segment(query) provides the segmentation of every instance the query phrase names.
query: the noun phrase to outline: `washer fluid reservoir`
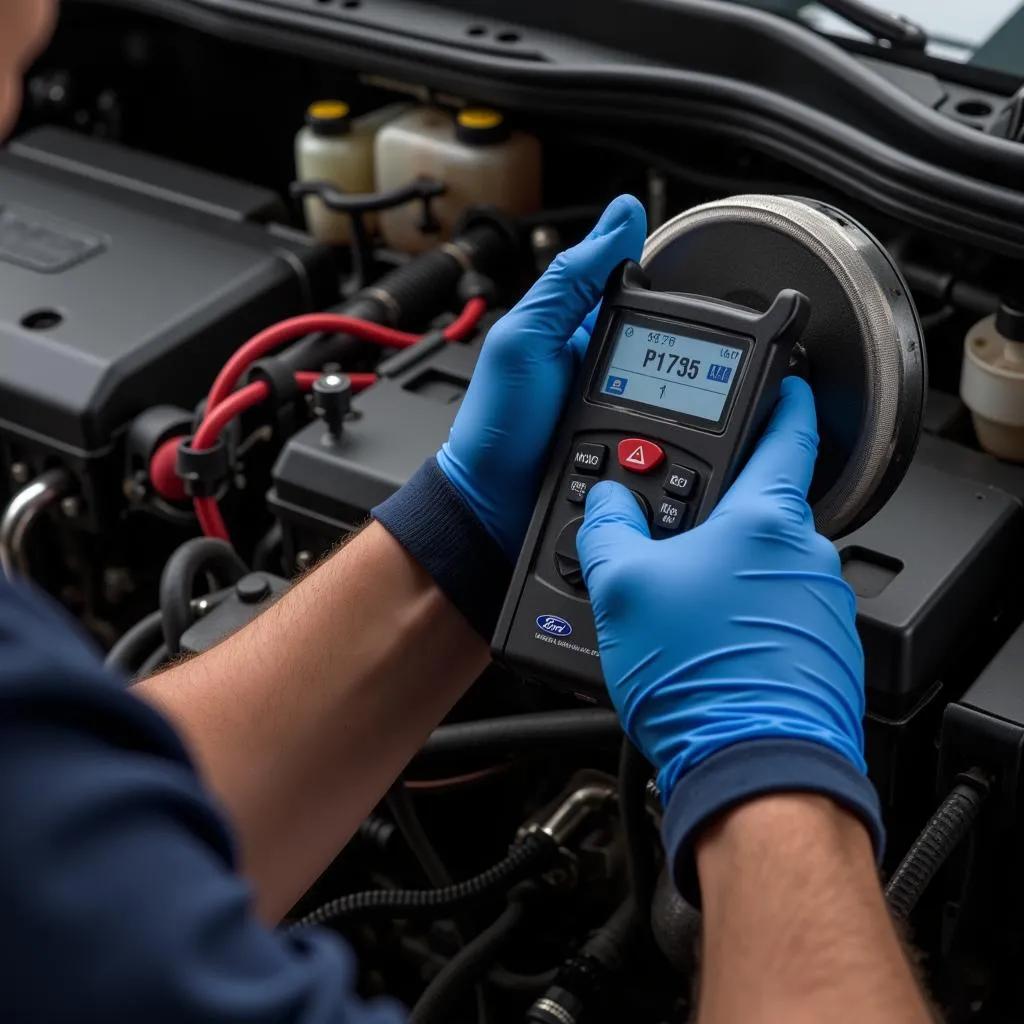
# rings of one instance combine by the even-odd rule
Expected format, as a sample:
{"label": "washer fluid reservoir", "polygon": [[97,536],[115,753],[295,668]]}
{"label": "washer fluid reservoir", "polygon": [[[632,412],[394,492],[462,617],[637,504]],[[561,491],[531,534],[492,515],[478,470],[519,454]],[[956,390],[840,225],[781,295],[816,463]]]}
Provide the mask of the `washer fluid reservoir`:
{"label": "washer fluid reservoir", "polygon": [[375,147],[376,191],[384,192],[404,186],[421,176],[443,181],[448,191],[430,203],[438,229],[423,231],[422,205],[413,202],[380,214],[381,235],[390,248],[411,253],[421,252],[451,238],[453,229],[469,206],[492,206],[513,217],[536,211],[541,206],[541,148],[538,140],[529,134],[511,130],[501,112],[485,108],[464,108],[454,116],[436,108],[417,108],[388,123],[378,134]]}
{"label": "washer fluid reservoir", "polygon": [[[372,193],[374,189],[374,145],[376,135],[382,126],[408,109],[408,104],[393,104],[354,119],[350,115],[348,104],[334,100],[323,100],[312,104],[307,111],[305,125],[296,135],[295,156],[297,180],[304,182],[322,181],[328,182],[344,193],[359,194]],[[307,230],[318,240],[326,244],[347,245],[351,238],[351,221],[347,214],[330,211],[318,196],[309,196],[304,201]],[[366,214],[363,219],[370,233],[376,229],[376,214]]]}

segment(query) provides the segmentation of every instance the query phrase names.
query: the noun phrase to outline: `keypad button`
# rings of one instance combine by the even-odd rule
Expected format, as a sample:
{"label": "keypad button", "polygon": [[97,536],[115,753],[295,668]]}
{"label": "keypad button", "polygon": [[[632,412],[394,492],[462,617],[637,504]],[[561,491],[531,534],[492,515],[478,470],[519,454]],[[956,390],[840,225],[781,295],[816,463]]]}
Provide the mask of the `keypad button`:
{"label": "keypad button", "polygon": [[666,493],[674,497],[685,499],[690,497],[696,485],[698,476],[695,470],[678,464],[671,464],[662,486]]}
{"label": "keypad button", "polygon": [[576,443],[573,455],[573,464],[576,472],[591,475],[599,475],[604,469],[608,453],[608,447],[599,443]]}
{"label": "keypad button", "polygon": [[686,504],[669,498],[664,498],[659,503],[654,518],[654,525],[663,530],[674,532],[681,528],[685,516]]}
{"label": "keypad button", "polygon": [[555,550],[555,566],[558,573],[565,582],[574,587],[583,587],[583,574],[576,547],[576,539],[578,531],[584,520],[580,517],[570,522],[564,527],[556,541]]}
{"label": "keypad button", "polygon": [[649,525],[652,518],[651,507],[646,497],[638,491],[633,490],[631,492],[641,509]]}
{"label": "keypad button", "polygon": [[639,438],[626,438],[618,443],[617,452],[619,464],[625,469],[637,473],[647,473],[657,467],[665,458],[663,449],[653,442]]}
{"label": "keypad button", "polygon": [[567,500],[575,504],[580,504],[584,503],[588,492],[595,482],[592,478],[574,475],[569,477],[566,484],[565,493]]}

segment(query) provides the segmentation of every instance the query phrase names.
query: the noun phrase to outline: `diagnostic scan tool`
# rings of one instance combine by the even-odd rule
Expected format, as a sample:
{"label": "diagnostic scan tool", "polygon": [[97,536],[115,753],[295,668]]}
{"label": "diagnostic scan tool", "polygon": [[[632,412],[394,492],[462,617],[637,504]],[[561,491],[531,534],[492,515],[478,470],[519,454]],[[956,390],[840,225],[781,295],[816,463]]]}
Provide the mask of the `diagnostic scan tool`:
{"label": "diagnostic scan tool", "polygon": [[670,537],[695,526],[710,514],[756,443],[772,411],[810,309],[808,298],[794,290],[782,290],[763,314],[728,302],[693,295],[652,291],[641,266],[627,260],[609,280],[575,393],[565,414],[498,629],[494,647],[503,661],[532,676],[586,690],[602,685],[596,633],[575,544],[588,491],[600,480],[613,480],[629,488],[646,517],[654,539]]}

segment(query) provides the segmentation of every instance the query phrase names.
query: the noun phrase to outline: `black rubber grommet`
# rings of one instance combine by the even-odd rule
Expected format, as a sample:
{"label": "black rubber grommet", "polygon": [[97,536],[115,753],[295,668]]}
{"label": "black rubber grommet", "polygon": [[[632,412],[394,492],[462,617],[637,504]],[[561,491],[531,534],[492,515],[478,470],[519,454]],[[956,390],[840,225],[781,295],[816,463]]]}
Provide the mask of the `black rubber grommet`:
{"label": "black rubber grommet", "polygon": [[464,273],[459,281],[457,292],[459,300],[464,304],[475,298],[482,298],[486,301],[488,308],[494,307],[498,300],[498,290],[493,280],[488,276],[474,270]]}
{"label": "black rubber grommet", "polygon": [[247,383],[264,382],[269,388],[269,400],[272,406],[277,408],[294,400],[300,394],[294,371],[280,358],[272,356],[257,361],[250,366],[246,376]]}

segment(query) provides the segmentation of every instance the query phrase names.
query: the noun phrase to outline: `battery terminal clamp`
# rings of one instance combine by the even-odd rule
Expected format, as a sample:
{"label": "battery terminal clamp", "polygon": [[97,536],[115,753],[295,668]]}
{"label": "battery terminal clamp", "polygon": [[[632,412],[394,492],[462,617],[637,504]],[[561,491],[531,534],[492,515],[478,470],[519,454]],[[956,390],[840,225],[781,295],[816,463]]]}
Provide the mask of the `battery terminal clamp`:
{"label": "battery terminal clamp", "polygon": [[350,410],[353,387],[349,377],[341,373],[328,373],[322,375],[314,381],[312,388],[313,406],[314,414],[324,421],[329,435],[335,440],[339,440],[343,433],[344,421]]}

